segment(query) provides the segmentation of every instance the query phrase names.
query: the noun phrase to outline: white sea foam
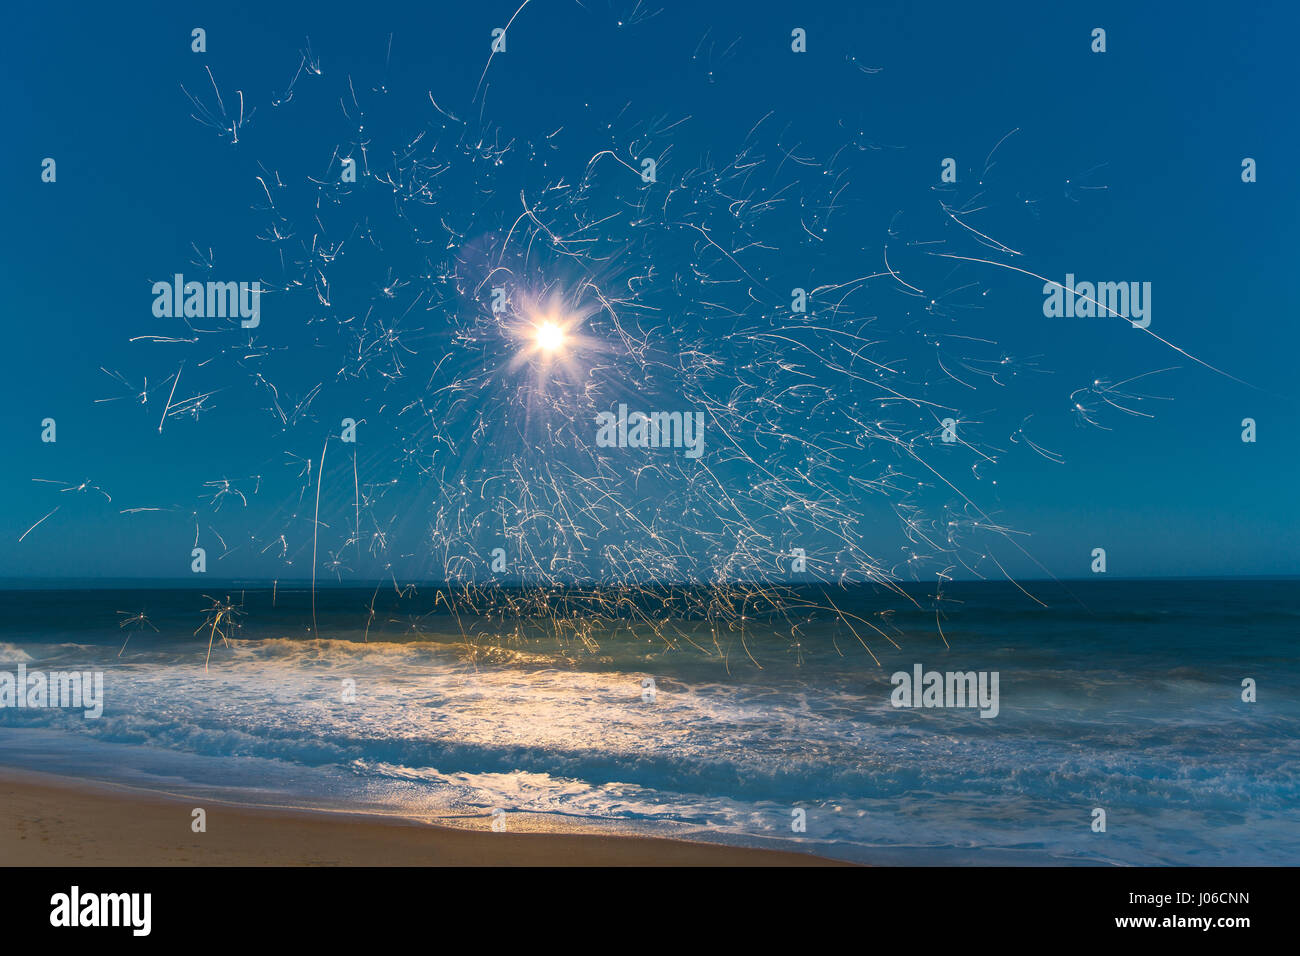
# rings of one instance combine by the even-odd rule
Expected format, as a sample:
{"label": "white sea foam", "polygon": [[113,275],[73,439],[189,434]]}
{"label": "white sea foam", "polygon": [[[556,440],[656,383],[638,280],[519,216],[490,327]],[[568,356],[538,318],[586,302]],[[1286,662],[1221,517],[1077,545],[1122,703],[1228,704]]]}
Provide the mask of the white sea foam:
{"label": "white sea foam", "polygon": [[0,664],[5,664],[28,663],[33,660],[32,656],[14,644],[5,642],[0,642]]}
{"label": "white sea foam", "polygon": [[[345,802],[362,801],[394,811],[477,826],[492,808],[581,822],[740,842],[782,841],[860,859],[915,859],[918,852],[975,859],[1173,862],[1190,840],[1202,861],[1259,860],[1258,845],[1240,853],[1234,844],[1241,825],[1271,834],[1269,851],[1280,861],[1300,859],[1295,830],[1282,825],[1297,783],[1243,749],[1230,707],[1204,716],[1196,731],[1206,757],[1189,763],[1181,751],[1188,718],[1166,719],[1168,694],[1194,693],[1200,685],[1186,677],[1154,691],[1147,710],[1112,713],[1065,693],[1044,674],[1024,671],[1022,695],[994,722],[966,712],[897,711],[889,705],[887,673],[841,681],[660,681],[654,702],[641,698],[641,672],[626,669],[580,670],[549,666],[546,655],[501,650],[493,663],[471,663],[462,646],[269,639],[231,642],[205,673],[200,654],[170,652],[124,659],[107,669],[105,715],[91,726],[50,711],[6,717],[5,725],[44,729],[44,747],[80,746],[75,760],[93,761],[87,738],[116,755],[110,763],[156,778]],[[1093,841],[1078,794],[1097,794],[1143,820],[1126,841]],[[1096,672],[1081,682],[1090,701],[1116,692],[1121,675]],[[791,832],[791,810],[807,811],[807,832]],[[66,644],[50,654],[64,660],[79,653]]]}

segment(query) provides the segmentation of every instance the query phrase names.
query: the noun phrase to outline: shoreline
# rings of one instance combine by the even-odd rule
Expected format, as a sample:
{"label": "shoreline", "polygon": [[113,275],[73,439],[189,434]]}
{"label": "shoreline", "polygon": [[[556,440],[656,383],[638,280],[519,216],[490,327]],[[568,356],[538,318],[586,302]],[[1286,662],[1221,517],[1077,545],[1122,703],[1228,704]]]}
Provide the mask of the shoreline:
{"label": "shoreline", "polygon": [[[0,859],[8,866],[736,866],[833,866],[850,864],[798,852],[639,836],[543,831],[498,832],[461,829],[359,811],[255,806],[74,779],[47,773],[0,767]],[[193,833],[191,810],[201,806],[206,814],[206,832]]]}

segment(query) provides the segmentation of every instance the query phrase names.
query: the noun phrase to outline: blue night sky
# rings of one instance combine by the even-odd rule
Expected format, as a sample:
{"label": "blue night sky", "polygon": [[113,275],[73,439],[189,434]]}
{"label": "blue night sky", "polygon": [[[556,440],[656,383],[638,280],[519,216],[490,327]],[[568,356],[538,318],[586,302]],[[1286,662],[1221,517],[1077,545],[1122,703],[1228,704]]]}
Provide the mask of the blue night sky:
{"label": "blue night sky", "polygon": [[[485,74],[492,32],[517,11],[512,3],[147,6],[25,6],[2,15],[6,127],[2,291],[6,335],[0,577],[188,577],[196,530],[212,576],[264,579],[311,576],[315,496],[321,495],[316,565],[323,579],[486,577],[487,554],[500,543],[514,574],[533,580],[787,575],[786,552],[802,546],[818,578],[981,576],[1088,577],[1092,549],[1104,547],[1111,576],[1300,574],[1295,537],[1297,288],[1290,275],[1300,236],[1294,4],[1137,10],[1133,4],[745,3],[530,0]],[[1219,374],[1117,318],[1045,318],[1043,281],[972,257],[1057,280],[1151,282],[1152,332],[1225,374]],[[697,464],[673,449],[594,448],[594,414],[623,402],[634,410],[707,411],[706,454]],[[155,318],[151,285],[178,272],[197,280],[267,282],[254,335],[228,322]],[[571,326],[570,347],[554,360],[531,354],[530,323],[549,310]],[[182,86],[219,116],[209,67],[228,115],[253,114],[233,138],[199,122]],[[357,158],[360,181],[341,188],[339,157]],[[490,288],[509,286],[510,316],[491,311]],[[962,444],[939,442],[939,418],[957,419]],[[790,313],[793,288],[814,290],[807,315]],[[338,440],[341,418],[362,420],[355,446]],[[207,53],[190,52],[193,27],[207,29]],[[657,157],[656,183],[639,176],[641,157]],[[1242,183],[1242,158],[1258,161],[1258,183]],[[1092,28],[1106,29],[1106,53],[1090,52]],[[956,159],[957,183],[940,182],[943,158]],[[57,182],[41,182],[42,158],[57,160]],[[57,443],[40,441],[44,418],[57,420]],[[793,28],[807,30],[807,53],[791,51]],[[1258,442],[1241,441],[1243,418],[1257,421]]]}

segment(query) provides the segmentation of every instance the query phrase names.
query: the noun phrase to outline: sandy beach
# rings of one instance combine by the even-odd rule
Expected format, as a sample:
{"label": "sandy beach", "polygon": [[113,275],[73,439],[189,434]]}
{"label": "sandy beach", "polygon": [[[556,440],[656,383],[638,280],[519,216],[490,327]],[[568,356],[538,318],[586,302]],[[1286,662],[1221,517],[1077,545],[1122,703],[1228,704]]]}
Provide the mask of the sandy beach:
{"label": "sandy beach", "polygon": [[[637,837],[539,832],[492,832],[484,820],[482,831],[456,829],[370,815],[310,810],[252,807],[83,782],[45,774],[0,770],[0,863],[11,866],[534,866],[833,866],[835,862],[804,854]],[[198,805],[207,811],[207,831],[199,834],[191,831],[191,811]]]}

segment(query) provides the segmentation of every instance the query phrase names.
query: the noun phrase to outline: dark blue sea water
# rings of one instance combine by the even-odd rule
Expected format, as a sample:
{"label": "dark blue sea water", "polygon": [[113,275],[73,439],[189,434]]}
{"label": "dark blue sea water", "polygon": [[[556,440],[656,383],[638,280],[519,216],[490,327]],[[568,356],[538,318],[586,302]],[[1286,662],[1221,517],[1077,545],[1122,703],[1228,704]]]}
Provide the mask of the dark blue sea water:
{"label": "dark blue sea water", "polygon": [[[0,708],[0,764],[265,803],[371,808],[449,824],[487,828],[494,807],[520,827],[610,828],[670,836],[800,848],[855,860],[929,863],[1300,864],[1300,581],[1288,580],[1090,581],[1025,585],[1042,606],[1010,583],[952,583],[937,608],[931,589],[827,591],[842,616],[802,609],[774,616],[760,606],[743,621],[708,618],[684,595],[669,620],[642,618],[635,598],[622,599],[618,618],[592,616],[612,601],[574,595],[562,621],[450,612],[433,587],[399,595],[393,586],[318,591],[313,632],[311,592],[299,587],[0,591],[0,671],[103,670],[106,704],[99,720],[72,709]],[[893,672],[923,670],[998,673],[998,713],[990,720],[971,707],[896,708],[891,702]],[[243,612],[227,643],[216,637],[208,670],[208,594],[233,601]],[[152,624],[122,629],[118,622],[142,611]],[[1105,810],[1106,832],[1093,832],[1094,810]],[[1256,684],[1256,702],[1241,699],[1247,677]],[[823,604],[826,594],[786,600]]]}

